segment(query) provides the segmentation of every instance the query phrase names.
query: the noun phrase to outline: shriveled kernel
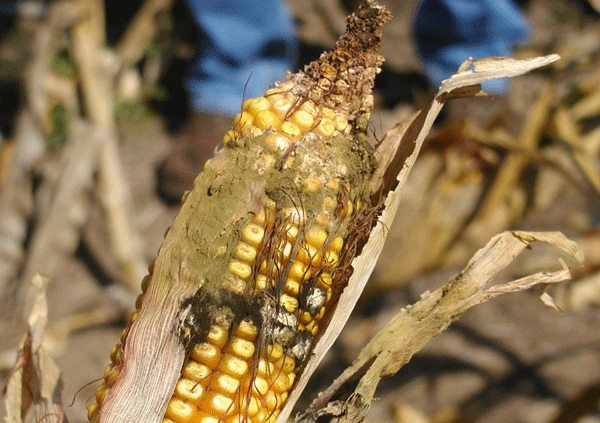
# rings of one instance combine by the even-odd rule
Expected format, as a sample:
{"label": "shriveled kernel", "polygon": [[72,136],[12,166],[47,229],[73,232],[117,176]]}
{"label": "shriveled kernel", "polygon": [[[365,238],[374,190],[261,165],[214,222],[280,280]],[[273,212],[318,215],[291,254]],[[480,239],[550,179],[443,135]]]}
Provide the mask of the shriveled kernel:
{"label": "shriveled kernel", "polygon": [[328,235],[326,230],[321,227],[317,225],[312,225],[308,230],[306,234],[306,238],[309,243],[318,248],[321,248],[327,239]]}
{"label": "shriveled kernel", "polygon": [[225,327],[218,325],[212,325],[209,330],[207,336],[207,340],[213,345],[220,349],[223,348],[228,338],[228,331]]}
{"label": "shriveled kernel", "polygon": [[255,115],[261,111],[268,110],[271,106],[271,102],[264,97],[257,97],[259,98],[254,98],[244,102],[243,110]]}
{"label": "shriveled kernel", "polygon": [[306,111],[301,109],[294,112],[290,118],[291,122],[295,123],[298,127],[302,133],[312,129],[314,123],[314,119],[311,114]]}
{"label": "shriveled kernel", "polygon": [[286,98],[280,97],[282,98],[272,98],[272,105],[270,110],[275,113],[278,118],[282,121],[288,117],[288,114],[293,105],[291,101]]}
{"label": "shriveled kernel", "polygon": [[308,311],[304,311],[300,316],[300,322],[305,325],[309,324],[312,321],[313,317]]}
{"label": "shriveled kernel", "polygon": [[253,123],[255,125],[263,130],[270,128],[278,128],[280,124],[280,120],[275,113],[269,110],[265,110],[258,112],[254,118]]}
{"label": "shriveled kernel", "polygon": [[208,343],[199,343],[194,346],[190,354],[193,360],[197,361],[199,363],[204,364],[210,368],[215,368],[219,361],[221,353],[218,348]]}
{"label": "shriveled kernel", "polygon": [[135,310],[130,317],[129,321],[129,325],[136,321],[139,315],[139,310]]}
{"label": "shriveled kernel", "polygon": [[216,373],[211,379],[210,388],[228,396],[233,396],[237,390],[241,381],[227,374],[223,373]]}
{"label": "shriveled kernel", "polygon": [[257,254],[257,249],[249,244],[244,242],[240,242],[235,246],[233,256],[240,260],[249,264],[252,264],[256,258]]}
{"label": "shriveled kernel", "polygon": [[284,309],[290,313],[294,313],[298,308],[299,303],[297,299],[291,296],[286,294],[282,294],[280,297],[280,303],[284,308]]}
{"label": "shriveled kernel", "polygon": [[181,378],[177,383],[175,390],[174,395],[179,398],[187,401],[193,404],[198,405],[205,391],[204,387],[199,383],[191,379],[185,378]]}
{"label": "shriveled kernel", "polygon": [[249,113],[244,111],[235,117],[233,123],[233,127],[236,131],[243,132],[249,129],[252,124],[254,116]]}
{"label": "shriveled kernel", "polygon": [[231,260],[228,265],[228,268],[230,272],[244,280],[247,282],[252,274],[252,269],[250,265],[241,261],[235,260]]}
{"label": "shriveled kernel", "polygon": [[244,360],[231,354],[224,354],[222,359],[218,366],[218,370],[224,373],[236,378],[241,379],[248,369],[248,363]]}
{"label": "shriveled kernel", "polygon": [[242,229],[241,235],[241,239],[251,245],[258,248],[262,242],[264,237],[264,231],[263,227],[254,223],[250,223]]}
{"label": "shriveled kernel", "polygon": [[291,140],[286,136],[276,132],[271,132],[265,136],[265,143],[267,147],[271,150],[275,152],[285,151],[291,145]]}
{"label": "shriveled kernel", "polygon": [[235,335],[250,341],[252,341],[256,338],[258,331],[257,327],[250,321],[246,320],[242,320],[239,324],[235,331]]}
{"label": "shriveled kernel", "polygon": [[250,341],[237,337],[233,337],[230,343],[228,348],[228,352],[232,353],[237,356],[244,359],[249,359],[253,356],[255,348],[254,343]]}
{"label": "shriveled kernel", "polygon": [[169,402],[166,410],[165,415],[175,421],[183,423],[184,422],[186,423],[194,421],[192,419],[196,410],[196,407],[178,398],[171,398]]}
{"label": "shriveled kernel", "polygon": [[207,378],[211,375],[212,371],[209,367],[193,360],[190,360],[185,366],[181,375],[196,382],[207,382]]}
{"label": "shriveled kernel", "polygon": [[287,121],[281,123],[279,130],[280,132],[293,138],[295,138],[299,137],[302,133],[300,129],[295,123]]}
{"label": "shriveled kernel", "polygon": [[216,417],[220,417],[224,415],[233,408],[233,398],[231,398],[215,391],[209,391],[206,395],[202,403],[203,407],[200,408]]}

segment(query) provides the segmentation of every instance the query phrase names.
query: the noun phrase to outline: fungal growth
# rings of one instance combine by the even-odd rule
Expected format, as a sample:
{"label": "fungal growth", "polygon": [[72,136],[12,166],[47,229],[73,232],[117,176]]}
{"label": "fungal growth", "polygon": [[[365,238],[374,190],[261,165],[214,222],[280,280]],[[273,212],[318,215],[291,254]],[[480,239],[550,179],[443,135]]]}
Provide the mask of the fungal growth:
{"label": "fungal growth", "polygon": [[247,100],[223,140],[223,146],[196,179],[193,190],[184,196],[182,207],[143,283],[133,316],[111,355],[111,360],[88,416],[91,422],[152,422],[253,423],[272,422],[277,418],[352,273],[351,262],[369,232],[378,208],[367,191],[376,164],[365,133],[373,102],[371,87],[383,60],[379,53],[382,27],[390,14],[380,6],[368,4],[347,19],[347,30],[333,50],[257,98]]}

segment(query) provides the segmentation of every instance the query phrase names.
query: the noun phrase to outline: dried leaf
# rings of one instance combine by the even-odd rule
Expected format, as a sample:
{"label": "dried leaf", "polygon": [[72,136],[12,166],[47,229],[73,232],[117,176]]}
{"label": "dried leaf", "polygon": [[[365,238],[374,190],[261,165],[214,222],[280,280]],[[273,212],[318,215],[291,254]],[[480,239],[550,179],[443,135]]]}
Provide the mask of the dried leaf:
{"label": "dried leaf", "polygon": [[[542,272],[508,283],[486,288],[490,281],[533,241],[544,241],[558,247],[581,262],[583,256],[574,243],[559,233],[505,232],[496,236],[483,248],[476,253],[462,272],[442,287],[430,294],[425,294],[419,302],[404,309],[374,336],[355,361],[327,390],[318,397],[298,421],[305,422],[332,420],[350,422],[361,421],[369,407],[379,381],[381,377],[393,375],[417,352],[430,340],[444,330],[466,310],[475,305],[505,293],[523,290],[538,284],[556,283],[570,278],[570,273],[563,262],[563,269],[555,272]],[[349,386],[353,386],[360,379],[351,395],[343,393]],[[336,409],[336,415],[331,415],[328,410]],[[332,403],[328,402],[333,398],[337,399]]]}
{"label": "dried leaf", "polygon": [[18,355],[17,361],[11,373],[6,390],[6,423],[12,423],[67,422],[60,400],[61,381],[59,369],[45,350],[42,342],[47,320],[47,307],[45,286],[50,279],[38,273],[32,278],[32,283],[38,291],[29,319],[30,329],[22,345]]}

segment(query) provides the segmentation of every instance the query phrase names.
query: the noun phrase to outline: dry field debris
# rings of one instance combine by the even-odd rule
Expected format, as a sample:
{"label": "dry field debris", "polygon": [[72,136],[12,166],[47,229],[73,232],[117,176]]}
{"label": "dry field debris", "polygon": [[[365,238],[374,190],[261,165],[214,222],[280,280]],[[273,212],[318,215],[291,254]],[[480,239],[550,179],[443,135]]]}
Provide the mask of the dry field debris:
{"label": "dry field debris", "polygon": [[[111,354],[111,360],[88,416],[91,422],[125,422],[222,421],[285,422],[309,378],[345,324],[374,267],[394,219],[405,183],[437,115],[448,99],[485,95],[478,84],[493,78],[518,76],[558,60],[557,54],[523,60],[496,58],[468,61],[443,84],[431,104],[394,126],[373,149],[366,137],[373,100],[370,88],[383,60],[378,51],[382,25],[389,19],[388,11],[372,2],[349,18],[347,31],[332,51],[256,99],[247,100],[223,141],[224,147],[208,164],[184,199],[183,206],[142,283],[142,291],[128,325]],[[50,197],[44,219],[34,235],[20,285],[1,285],[21,320],[29,316],[29,334],[21,345],[6,395],[6,421],[65,421],[59,398],[58,370],[48,355],[73,328],[81,327],[78,319],[69,320],[66,330],[45,331],[47,316],[43,277],[36,273],[39,259],[56,248],[74,251],[89,210],[89,194],[96,169],[115,255],[124,268],[122,279],[129,288],[140,270],[140,260],[131,249],[135,235],[128,218],[128,193],[120,190],[123,178],[113,117],[105,113],[113,107],[111,77],[93,78],[93,64],[104,45],[97,18],[102,12],[77,14],[77,8],[49,27],[72,28],[74,58],[82,81],[65,81],[70,117],[73,123]],[[363,421],[381,377],[393,375],[418,351],[469,307],[503,294],[571,279],[569,268],[561,260],[561,271],[535,273],[508,283],[489,286],[490,280],[534,241],[543,241],[582,262],[580,249],[560,233],[512,231],[497,235],[469,261],[466,268],[456,277],[399,314],[369,342],[352,366],[296,420],[301,421]],[[24,236],[23,225],[31,199],[22,199],[12,183],[4,183],[2,194],[17,212],[3,251],[12,251],[11,270],[23,255],[17,250]],[[500,194],[525,162],[521,153],[506,161],[479,214],[484,221],[498,207]],[[534,105],[523,136],[526,153],[535,147],[536,137],[548,114],[548,87]],[[13,152],[14,162],[2,182],[26,173],[32,163],[20,161],[22,153]],[[46,101],[47,93],[32,76],[31,111],[36,111],[35,100]],[[82,119],[74,84],[82,84],[88,120]],[[589,156],[574,154],[578,163],[593,183]],[[132,43],[144,43],[150,36],[141,30],[127,33]],[[122,61],[129,66],[140,58],[130,55],[135,49],[121,48]],[[149,2],[145,14],[168,6],[168,2]],[[42,137],[32,120],[22,134],[34,131],[34,142]],[[54,230],[66,216],[70,219],[60,238]],[[102,314],[88,313],[85,321],[103,322]],[[544,292],[541,300],[556,308],[554,300]],[[41,58],[48,42],[40,31]],[[582,116],[570,109],[562,115]]]}

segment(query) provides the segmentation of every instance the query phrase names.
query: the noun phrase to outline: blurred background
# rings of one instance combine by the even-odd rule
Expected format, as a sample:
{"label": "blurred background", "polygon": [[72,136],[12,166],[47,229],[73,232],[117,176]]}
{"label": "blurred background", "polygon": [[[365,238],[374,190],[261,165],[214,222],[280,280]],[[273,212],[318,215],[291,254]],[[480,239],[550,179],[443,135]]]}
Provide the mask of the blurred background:
{"label": "blurred background", "polygon": [[[471,310],[393,377],[384,380],[366,420],[373,423],[436,422],[600,423],[600,162],[600,6],[597,1],[528,0],[515,4],[529,26],[525,40],[512,53],[520,59],[558,52],[563,58],[552,66],[515,79],[494,97],[456,100],[447,106],[434,128],[404,190],[403,201],[376,270],[351,320],[297,405],[300,410],[353,360],[372,335],[405,305],[416,302],[423,291],[435,289],[462,268],[474,252],[496,234],[507,229],[558,230],[575,240],[587,255],[585,265],[572,268],[576,278],[553,293],[562,313],[544,306],[535,291],[506,295]],[[28,283],[37,270],[53,277],[48,287],[49,315],[47,347],[64,373],[63,399],[70,422],[86,422],[86,404],[94,394],[94,386],[84,386],[102,376],[112,346],[117,343],[140,289],[140,283],[179,207],[160,188],[161,169],[177,147],[176,140],[193,113],[185,83],[199,47],[208,40],[183,0],[2,2],[0,10],[0,380],[3,386],[13,365],[34,294]],[[421,1],[385,0],[394,18],[385,28],[382,51],[387,60],[375,88],[375,110],[371,117],[373,143],[395,124],[430,102],[436,88],[415,40],[414,24]],[[299,45],[294,63],[298,69],[330,47],[343,31],[345,17],[359,2],[330,0],[289,0],[289,10]],[[508,279],[559,267],[556,252],[541,245],[521,255],[502,277]]]}

